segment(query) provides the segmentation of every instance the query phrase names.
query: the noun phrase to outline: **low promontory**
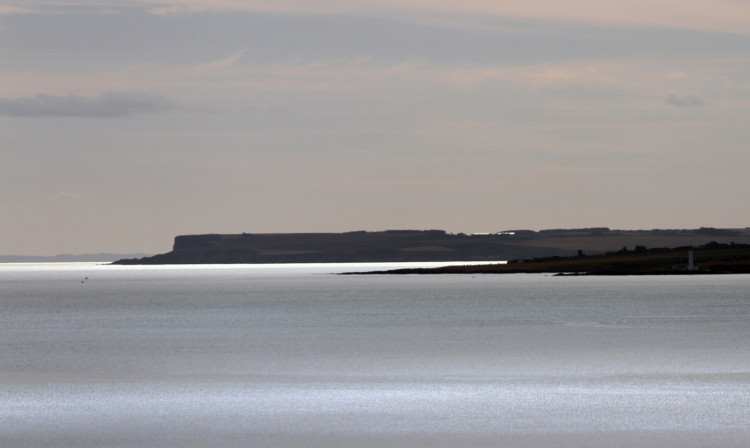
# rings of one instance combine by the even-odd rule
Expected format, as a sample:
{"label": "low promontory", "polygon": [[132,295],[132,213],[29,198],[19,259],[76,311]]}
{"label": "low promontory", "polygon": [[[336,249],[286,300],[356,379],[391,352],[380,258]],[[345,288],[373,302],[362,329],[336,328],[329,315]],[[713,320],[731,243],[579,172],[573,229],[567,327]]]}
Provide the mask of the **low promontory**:
{"label": "low promontory", "polygon": [[524,273],[549,273],[560,275],[680,275],[707,274],[750,274],[750,245],[739,243],[728,244],[712,242],[698,247],[686,246],[674,248],[654,248],[650,249],[640,246],[633,250],[622,249],[617,251],[587,256],[583,254],[567,257],[556,256],[521,260],[512,260],[503,264],[456,265],[433,268],[415,268],[368,272],[356,274],[501,274]]}
{"label": "low promontory", "polygon": [[258,233],[185,235],[176,237],[172,251],[154,256],[117,260],[114,264],[170,264],[305,263],[397,262],[426,262],[499,261],[555,257],[571,257],[625,250],[634,252],[649,248],[697,247],[708,243],[725,244],[750,244],[750,229],[718,229],[712,228],[660,230],[613,230],[603,227],[578,229],[512,230],[479,234],[448,233],[441,230],[414,230],[358,231],[339,233]]}

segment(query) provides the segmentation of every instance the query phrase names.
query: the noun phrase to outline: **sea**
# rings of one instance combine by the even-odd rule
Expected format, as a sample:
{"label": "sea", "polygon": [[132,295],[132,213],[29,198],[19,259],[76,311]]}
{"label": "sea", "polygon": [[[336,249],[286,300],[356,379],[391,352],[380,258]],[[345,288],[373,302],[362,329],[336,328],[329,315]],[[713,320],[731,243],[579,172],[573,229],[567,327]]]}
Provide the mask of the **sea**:
{"label": "sea", "polygon": [[118,266],[90,263],[50,263],[42,264],[0,264],[0,447],[294,447],[746,447],[750,438],[750,275],[584,277],[559,277],[544,274],[336,275],[400,267],[404,264]]}

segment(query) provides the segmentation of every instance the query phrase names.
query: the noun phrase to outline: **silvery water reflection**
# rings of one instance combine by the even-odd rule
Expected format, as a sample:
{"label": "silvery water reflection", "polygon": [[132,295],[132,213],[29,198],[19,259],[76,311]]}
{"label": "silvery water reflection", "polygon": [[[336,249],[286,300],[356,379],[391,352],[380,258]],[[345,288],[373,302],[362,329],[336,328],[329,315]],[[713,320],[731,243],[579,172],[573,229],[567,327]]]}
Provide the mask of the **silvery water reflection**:
{"label": "silvery water reflection", "polygon": [[750,320],[749,276],[689,277],[559,278],[538,275],[482,276],[336,276],[329,273],[352,270],[352,266],[113,267],[85,264],[52,266],[17,265],[0,267],[0,335],[3,345],[0,366],[0,443],[4,446],[129,446],[447,446],[705,446],[744,446],[750,419],[750,361],[746,354]]}

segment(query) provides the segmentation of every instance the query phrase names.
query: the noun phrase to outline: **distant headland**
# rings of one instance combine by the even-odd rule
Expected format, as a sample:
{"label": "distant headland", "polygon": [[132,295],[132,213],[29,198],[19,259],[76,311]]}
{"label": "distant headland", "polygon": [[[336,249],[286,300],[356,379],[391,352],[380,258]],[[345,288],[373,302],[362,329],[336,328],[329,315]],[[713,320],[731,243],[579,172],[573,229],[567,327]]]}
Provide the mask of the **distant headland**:
{"label": "distant headland", "polygon": [[173,250],[167,253],[147,257],[119,259],[113,263],[123,265],[144,264],[225,264],[389,262],[431,262],[498,261],[543,259],[551,257],[576,257],[620,251],[638,253],[669,248],[693,246],[697,248],[708,244],[731,245],[750,244],[750,228],[722,229],[704,227],[695,229],[613,230],[605,226],[578,229],[514,230],[478,234],[448,233],[442,230],[411,230],[357,231],[337,233],[262,233],[183,235],[175,237]]}

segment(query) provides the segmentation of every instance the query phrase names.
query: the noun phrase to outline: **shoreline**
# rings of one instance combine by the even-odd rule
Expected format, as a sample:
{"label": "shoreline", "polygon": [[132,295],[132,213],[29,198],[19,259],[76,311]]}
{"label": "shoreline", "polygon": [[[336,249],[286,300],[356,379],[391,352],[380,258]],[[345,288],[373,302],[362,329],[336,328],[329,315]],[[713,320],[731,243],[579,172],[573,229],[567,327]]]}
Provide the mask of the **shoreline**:
{"label": "shoreline", "polygon": [[[551,257],[509,261],[505,264],[493,264],[474,266],[456,265],[433,268],[400,269],[388,271],[371,271],[364,274],[483,274],[540,273],[569,276],[690,275],[750,274],[750,245],[710,243],[696,248],[688,247],[681,247],[670,249],[660,248],[648,249],[641,247],[633,251],[623,250],[603,254],[589,255],[580,254],[572,257]],[[694,257],[694,266],[690,264],[691,252]]]}

